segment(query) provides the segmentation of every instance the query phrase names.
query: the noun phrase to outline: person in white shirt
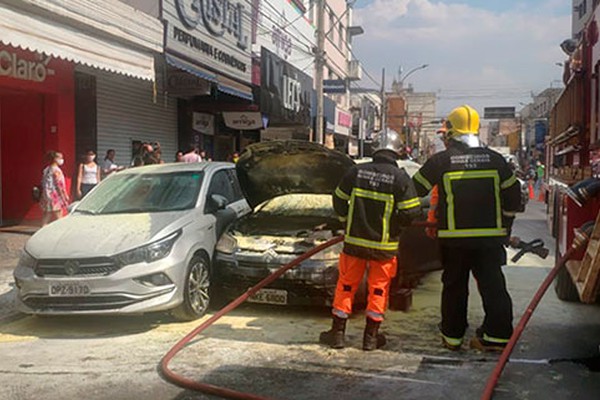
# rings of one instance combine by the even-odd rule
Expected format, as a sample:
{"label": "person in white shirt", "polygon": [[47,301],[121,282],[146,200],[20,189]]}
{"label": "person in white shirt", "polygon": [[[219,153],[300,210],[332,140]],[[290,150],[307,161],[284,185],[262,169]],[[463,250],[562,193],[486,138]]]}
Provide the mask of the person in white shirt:
{"label": "person in white shirt", "polygon": [[112,173],[121,170],[125,168],[117,165],[114,161],[116,153],[114,149],[110,149],[106,151],[106,155],[102,164],[102,177],[105,178]]}
{"label": "person in white shirt", "polygon": [[101,168],[95,163],[96,153],[92,150],[87,150],[85,157],[84,162],[79,165],[77,180],[77,197],[81,199],[100,182],[101,176]]}
{"label": "person in white shirt", "polygon": [[192,146],[191,144],[187,153],[183,155],[182,160],[184,162],[188,163],[199,162],[203,161],[201,156],[197,153],[198,149],[196,145],[192,143]]}

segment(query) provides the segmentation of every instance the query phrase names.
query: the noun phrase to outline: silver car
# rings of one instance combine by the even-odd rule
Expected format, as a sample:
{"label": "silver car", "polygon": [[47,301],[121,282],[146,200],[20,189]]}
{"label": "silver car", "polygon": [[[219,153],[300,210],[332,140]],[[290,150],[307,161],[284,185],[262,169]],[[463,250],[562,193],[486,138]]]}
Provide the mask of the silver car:
{"label": "silver car", "polygon": [[173,310],[176,317],[183,320],[196,319],[204,314],[208,306],[212,258],[217,239],[232,221],[250,212],[250,208],[241,191],[233,163],[190,163],[147,166],[116,173],[98,185],[79,203],[75,205],[69,215],[41,229],[28,240],[14,274],[17,291],[17,307],[21,312],[33,314],[121,314]]}

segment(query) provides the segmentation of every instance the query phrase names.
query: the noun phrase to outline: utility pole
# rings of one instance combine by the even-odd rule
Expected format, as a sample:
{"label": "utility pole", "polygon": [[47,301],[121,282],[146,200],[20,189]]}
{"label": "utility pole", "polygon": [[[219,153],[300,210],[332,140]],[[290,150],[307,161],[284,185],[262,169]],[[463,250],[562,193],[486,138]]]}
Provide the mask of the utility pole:
{"label": "utility pole", "polygon": [[325,0],[316,0],[317,12],[317,46],[315,53],[315,71],[317,106],[316,115],[315,138],[317,143],[323,144],[324,140],[324,102],[323,97],[324,93],[323,86],[325,55],[324,47],[325,43],[325,30],[324,26],[325,14]]}
{"label": "utility pole", "polygon": [[381,128],[380,130],[382,131],[386,129],[386,118],[387,110],[385,94],[385,68],[383,68],[382,71],[382,82],[380,95],[381,101]]}

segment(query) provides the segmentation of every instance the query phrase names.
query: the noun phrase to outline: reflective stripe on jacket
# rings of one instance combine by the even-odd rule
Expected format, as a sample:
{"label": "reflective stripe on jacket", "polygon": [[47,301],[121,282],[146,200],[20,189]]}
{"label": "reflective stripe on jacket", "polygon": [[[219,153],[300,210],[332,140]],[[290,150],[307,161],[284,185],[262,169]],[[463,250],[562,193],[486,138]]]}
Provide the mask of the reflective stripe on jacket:
{"label": "reflective stripe on jacket", "polygon": [[355,166],[344,176],[334,193],[333,202],[335,210],[342,218],[346,218],[346,231],[344,249],[346,253],[360,258],[380,260],[387,259],[396,256],[401,227],[407,225],[421,213],[420,202],[410,178],[403,169],[398,168],[393,152],[381,151],[374,156],[373,162]]}
{"label": "reflective stripe on jacket", "polygon": [[520,190],[517,179],[503,157],[499,154],[487,148],[470,148],[461,144],[453,143],[447,150],[431,157],[413,178],[417,192],[421,195],[425,195],[437,184],[439,192],[439,203],[437,208],[438,224],[438,237],[442,239],[462,239],[466,240],[491,238],[497,240],[506,236],[509,224],[506,218],[512,218],[520,206]]}

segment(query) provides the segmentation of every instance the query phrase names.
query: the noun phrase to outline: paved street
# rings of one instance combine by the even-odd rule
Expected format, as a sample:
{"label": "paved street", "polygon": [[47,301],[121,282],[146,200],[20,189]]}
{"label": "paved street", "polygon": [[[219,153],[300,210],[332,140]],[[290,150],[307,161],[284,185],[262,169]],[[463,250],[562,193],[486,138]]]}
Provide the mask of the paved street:
{"label": "paved street", "polygon": [[[367,354],[359,350],[364,320],[359,314],[349,322],[349,347],[341,351],[330,350],[315,343],[319,332],[329,326],[328,310],[243,305],[200,336],[173,361],[173,368],[187,377],[275,398],[299,399],[364,398],[393,399],[478,399],[498,357],[467,350],[456,353],[441,348],[436,328],[439,316],[440,276],[436,273],[427,277],[415,294],[410,313],[390,312],[383,328],[390,342],[386,349]],[[209,397],[185,391],[162,380],[157,371],[158,361],[171,346],[199,323],[176,323],[165,316],[40,318],[14,315],[11,310],[10,272],[26,236],[1,234],[0,297],[3,321],[0,325],[0,399],[30,399],[201,399]],[[559,302],[551,289],[541,303],[503,375],[495,399],[598,399],[600,383],[597,360],[594,371],[576,360],[598,356],[600,341],[600,308]],[[506,269],[507,280],[513,298],[516,318],[520,316],[553,262],[528,255]],[[543,205],[534,202],[516,224],[514,233],[527,240],[542,236],[546,241]],[[471,336],[482,317],[481,306],[473,284],[470,305]]]}

